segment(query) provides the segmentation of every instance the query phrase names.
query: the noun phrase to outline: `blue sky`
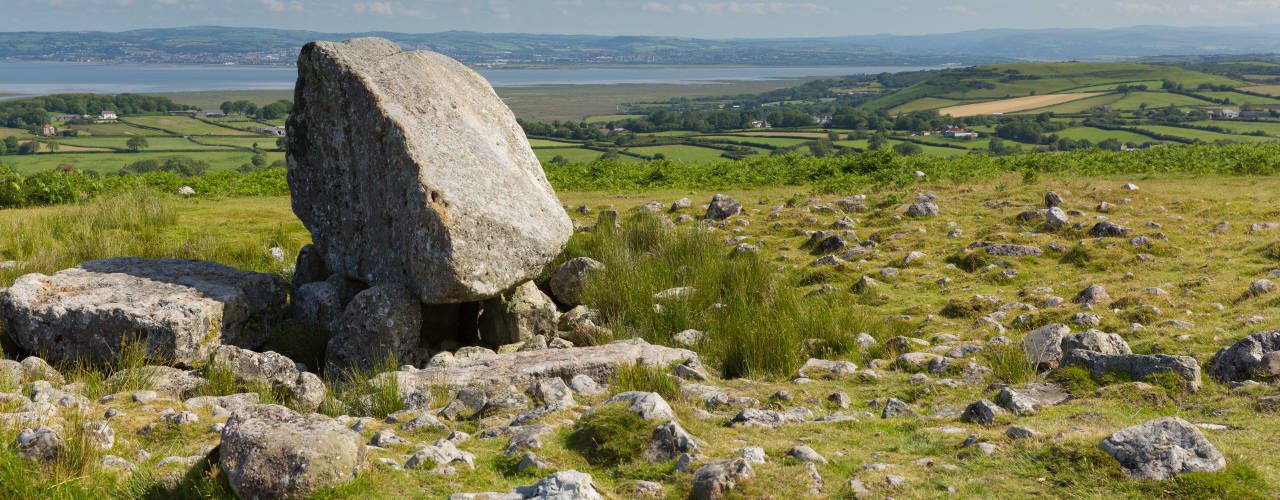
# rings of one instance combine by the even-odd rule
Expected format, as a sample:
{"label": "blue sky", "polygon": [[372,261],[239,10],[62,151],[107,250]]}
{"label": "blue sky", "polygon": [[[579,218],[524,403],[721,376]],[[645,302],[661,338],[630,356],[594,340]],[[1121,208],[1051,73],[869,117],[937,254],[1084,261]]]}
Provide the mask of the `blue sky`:
{"label": "blue sky", "polygon": [[1176,0],[1172,1],[1122,0],[718,0],[41,0],[3,0],[6,15],[0,18],[0,31],[47,30],[53,31],[88,30],[116,31],[136,28],[205,25],[270,27],[338,32],[367,31],[433,32],[453,29],[498,32],[670,35],[715,38],[857,35],[882,33],[909,34],[950,32],[986,28],[1109,27],[1156,24],[1180,26],[1280,24],[1280,0]]}

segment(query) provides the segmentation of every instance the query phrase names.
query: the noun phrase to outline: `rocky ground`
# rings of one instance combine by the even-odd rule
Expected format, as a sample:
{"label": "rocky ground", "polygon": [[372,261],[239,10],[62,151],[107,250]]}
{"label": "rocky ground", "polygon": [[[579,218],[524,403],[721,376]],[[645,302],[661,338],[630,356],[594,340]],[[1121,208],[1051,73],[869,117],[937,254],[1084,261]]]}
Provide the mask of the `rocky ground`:
{"label": "rocky ground", "polygon": [[[815,316],[825,308],[858,314],[867,335],[849,334],[843,350],[777,345],[809,360],[784,374],[760,370],[744,378],[725,378],[725,361],[711,340],[718,331],[629,332],[622,322],[599,320],[610,335],[583,336],[553,272],[536,282],[560,301],[561,333],[499,348],[457,348],[373,379],[385,382],[344,389],[310,357],[305,363],[225,346],[214,350],[222,369],[151,367],[141,358],[119,361],[107,369],[27,358],[6,341],[0,401],[6,447],[0,454],[0,480],[19,496],[283,496],[386,498],[807,497],[1134,497],[1229,498],[1274,497],[1280,490],[1274,378],[1280,370],[1280,334],[1275,334],[1280,275],[1280,180],[1139,178],[1025,180],[1012,176],[984,184],[932,185],[829,195],[779,188],[726,192],[742,206],[713,202],[719,256],[758,252],[785,285],[803,293]],[[611,209],[623,220],[645,209],[671,219],[678,233],[700,225],[713,192],[560,193],[584,239]],[[654,303],[667,304],[692,291],[653,289]],[[637,334],[670,346],[604,342]],[[222,207],[191,207],[222,221],[235,200]]]}

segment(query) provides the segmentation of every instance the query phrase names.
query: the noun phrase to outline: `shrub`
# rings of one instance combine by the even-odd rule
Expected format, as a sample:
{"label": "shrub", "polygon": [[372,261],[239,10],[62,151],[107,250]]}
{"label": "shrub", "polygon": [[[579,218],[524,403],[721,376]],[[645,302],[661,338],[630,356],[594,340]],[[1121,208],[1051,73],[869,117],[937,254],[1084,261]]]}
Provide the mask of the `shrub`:
{"label": "shrub", "polygon": [[568,436],[566,443],[567,447],[581,453],[590,464],[601,466],[613,466],[633,461],[646,449],[652,432],[652,424],[632,412],[623,405],[615,404],[599,408],[580,419],[574,426]]}

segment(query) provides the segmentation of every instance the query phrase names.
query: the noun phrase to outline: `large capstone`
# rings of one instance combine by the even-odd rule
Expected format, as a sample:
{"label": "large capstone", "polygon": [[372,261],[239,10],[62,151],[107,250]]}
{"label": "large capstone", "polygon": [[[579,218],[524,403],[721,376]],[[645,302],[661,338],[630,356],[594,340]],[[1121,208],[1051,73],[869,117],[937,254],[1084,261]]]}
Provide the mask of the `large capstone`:
{"label": "large capstone", "polygon": [[341,42],[315,42],[304,46],[299,57],[294,110],[288,119],[287,162],[293,209],[312,234],[329,271],[373,285],[392,283],[408,286],[426,303],[454,303],[487,299],[533,278],[561,251],[573,228],[514,116],[483,77],[453,59],[430,51],[406,51],[382,38],[363,38]]}
{"label": "large capstone", "polygon": [[112,362],[120,352],[122,342],[142,342],[151,357],[184,366],[202,360],[223,343],[251,348],[263,345],[271,327],[285,307],[288,285],[273,275],[244,271],[211,262],[179,259],[148,259],[131,257],[89,261],[51,275],[29,274],[18,278],[0,300],[0,318],[8,335],[25,350],[40,353],[51,361]]}

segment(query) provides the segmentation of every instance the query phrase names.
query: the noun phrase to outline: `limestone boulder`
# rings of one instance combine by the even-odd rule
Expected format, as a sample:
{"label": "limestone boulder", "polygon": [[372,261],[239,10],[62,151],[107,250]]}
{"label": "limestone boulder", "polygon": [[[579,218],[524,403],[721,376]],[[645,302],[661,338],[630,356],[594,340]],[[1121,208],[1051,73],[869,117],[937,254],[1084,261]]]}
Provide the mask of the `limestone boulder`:
{"label": "limestone boulder", "polygon": [[1280,375],[1280,330],[1273,330],[1249,335],[1232,345],[1217,351],[1209,367],[1209,374],[1216,379],[1224,382],[1248,380],[1253,378],[1262,379],[1270,379]]}
{"label": "limestone boulder", "polygon": [[1062,366],[1077,366],[1087,369],[1095,378],[1110,374],[1116,375],[1130,380],[1141,381],[1150,376],[1171,373],[1182,380],[1186,389],[1192,391],[1198,391],[1201,386],[1201,378],[1200,367],[1195,358],[1188,356],[1160,355],[1107,354],[1081,349],[1076,349],[1069,352],[1062,360]]}
{"label": "limestone boulder", "polygon": [[526,341],[537,335],[552,337],[556,334],[559,316],[555,303],[532,282],[527,282],[484,302],[480,319],[480,335],[483,342],[489,345],[498,346]]}
{"label": "limestone boulder", "polygon": [[339,42],[315,42],[305,45],[299,56],[294,109],[289,118],[286,142],[288,177],[294,211],[310,231],[330,271],[371,284],[397,283],[407,286],[425,303],[454,303],[487,299],[533,278],[561,251],[574,229],[512,112],[483,77],[447,56],[427,51],[407,51],[382,38],[363,38]]}
{"label": "limestone boulder", "polygon": [[420,360],[420,343],[423,326],[423,309],[416,296],[408,287],[400,285],[381,285],[370,288],[355,295],[336,322],[335,334],[327,343],[325,360],[327,373],[336,374],[351,369],[369,369],[394,356],[398,364],[418,364]]}
{"label": "limestone boulder", "polygon": [[220,346],[214,355],[214,360],[231,371],[239,382],[264,384],[291,397],[303,408],[314,409],[320,405],[326,394],[325,385],[316,374],[299,370],[295,362],[283,355],[272,351],[260,353],[232,346]]}
{"label": "limestone boulder", "polygon": [[343,483],[354,478],[365,457],[364,440],[359,434],[334,420],[318,414],[302,415],[279,405],[256,405],[234,412],[222,430],[218,464],[233,492],[240,498],[302,498],[322,488]]}
{"label": "limestone boulder", "polygon": [[276,276],[239,270],[211,262],[179,259],[150,259],[127,257],[90,261],[50,275],[31,274],[20,277],[0,299],[0,318],[8,335],[25,350],[43,353],[50,361],[89,361],[103,363],[115,360],[126,338],[144,343],[151,357],[185,367],[205,358],[222,343],[250,348],[262,346],[286,305],[288,286]]}
{"label": "limestone boulder", "polygon": [[560,302],[569,306],[576,306],[581,304],[583,290],[591,275],[601,272],[605,269],[604,264],[588,257],[578,257],[569,260],[559,266],[551,274],[549,283],[552,292]]}
{"label": "limestone boulder", "polygon": [[1116,459],[1131,478],[1162,480],[1190,472],[1215,472],[1226,468],[1225,458],[1207,439],[1199,429],[1184,420],[1174,417],[1162,417],[1118,431],[1107,438],[1100,444],[1100,448]]}

